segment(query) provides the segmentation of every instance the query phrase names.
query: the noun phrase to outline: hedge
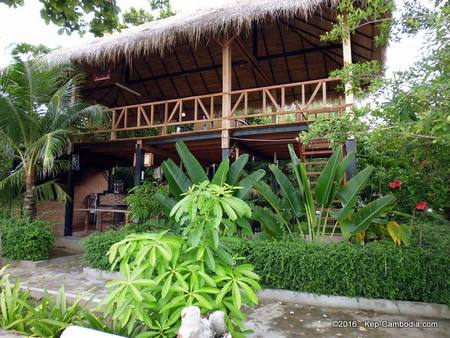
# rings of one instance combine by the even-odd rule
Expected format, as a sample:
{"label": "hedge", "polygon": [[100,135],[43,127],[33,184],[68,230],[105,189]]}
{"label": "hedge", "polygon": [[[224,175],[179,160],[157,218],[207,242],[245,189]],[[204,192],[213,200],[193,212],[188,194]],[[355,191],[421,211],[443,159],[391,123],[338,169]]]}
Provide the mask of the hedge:
{"label": "hedge", "polygon": [[373,242],[364,246],[345,243],[326,244],[298,241],[247,241],[234,239],[226,241],[230,249],[238,255],[245,257],[247,261],[255,265],[255,271],[260,275],[263,288],[284,289],[317,294],[389,299],[450,304],[450,274],[449,270],[450,260],[447,250],[433,250],[418,247],[402,248],[397,247],[390,242],[383,241]]}
{"label": "hedge", "polygon": [[106,232],[100,233],[95,233],[89,236],[83,241],[83,245],[85,249],[83,257],[84,262],[91,267],[98,269],[105,270],[110,270],[110,265],[108,260],[107,253],[111,245],[124,239],[129,232],[124,230],[111,230]]}
{"label": "hedge", "polygon": [[54,235],[50,226],[45,222],[38,220],[31,221],[27,219],[2,219],[1,222],[3,256],[13,260],[29,260],[36,261],[49,259],[51,249],[54,242]]}
{"label": "hedge", "polygon": [[[450,304],[450,260],[448,235],[444,236],[433,232],[429,237],[430,245],[425,242],[421,249],[416,245],[409,247],[398,247],[387,241],[375,241],[364,246],[346,243],[333,243],[327,244],[311,242],[286,240],[281,241],[230,239],[223,239],[231,251],[254,265],[264,288],[282,289],[328,295],[390,299]],[[113,231],[105,233],[93,235],[86,240],[86,260],[93,267],[101,269],[109,269],[106,253],[111,244],[124,238],[130,232],[122,231]]]}

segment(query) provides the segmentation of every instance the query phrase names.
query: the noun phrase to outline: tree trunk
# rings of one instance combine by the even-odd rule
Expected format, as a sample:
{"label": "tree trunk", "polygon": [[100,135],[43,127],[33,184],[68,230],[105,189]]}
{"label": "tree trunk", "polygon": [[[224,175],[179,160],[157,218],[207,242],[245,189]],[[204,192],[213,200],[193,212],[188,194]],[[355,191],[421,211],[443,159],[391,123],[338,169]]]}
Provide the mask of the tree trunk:
{"label": "tree trunk", "polygon": [[33,168],[29,169],[27,165],[24,166],[25,180],[25,184],[24,205],[25,215],[33,219],[34,219],[36,215],[36,209],[35,186],[35,171]]}

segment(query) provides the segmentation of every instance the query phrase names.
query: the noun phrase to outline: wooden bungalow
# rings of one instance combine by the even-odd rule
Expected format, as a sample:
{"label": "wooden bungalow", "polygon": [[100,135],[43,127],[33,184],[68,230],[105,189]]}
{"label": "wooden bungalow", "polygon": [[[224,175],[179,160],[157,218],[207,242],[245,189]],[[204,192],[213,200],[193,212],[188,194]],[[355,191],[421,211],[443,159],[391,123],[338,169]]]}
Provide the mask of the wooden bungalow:
{"label": "wooden bungalow", "polygon": [[[144,165],[156,166],[169,157],[178,161],[174,143],[182,139],[205,167],[212,167],[224,158],[246,152],[256,159],[274,161],[287,158],[287,143],[295,144],[300,156],[309,164],[318,166],[330,154],[329,143],[319,140],[306,147],[298,142],[298,133],[308,130],[308,124],[320,117],[338,116],[353,104],[353,98],[339,90],[342,86],[339,80],[328,78],[330,71],[342,67],[344,63],[383,60],[383,50],[375,46],[373,38],[378,31],[373,24],[367,24],[359,29],[343,43],[322,42],[320,36],[328,31],[337,19],[336,0],[232,0],[221,6],[178,15],[138,26],[84,43],[74,48],[56,51],[49,56],[53,63],[73,62],[87,74],[87,80],[79,92],[83,99],[110,107],[110,111],[105,114],[108,122],[102,128],[90,129],[86,125],[86,132],[73,147],[73,168],[68,178],[68,192],[73,198],[65,207],[65,221],[64,234],[69,236],[89,222],[84,214],[99,219],[101,213],[112,209],[124,214],[122,190],[107,178],[109,170],[117,165],[135,168],[135,185],[141,181]],[[310,174],[315,176],[317,169],[311,169]],[[350,141],[345,147],[355,147]]]}

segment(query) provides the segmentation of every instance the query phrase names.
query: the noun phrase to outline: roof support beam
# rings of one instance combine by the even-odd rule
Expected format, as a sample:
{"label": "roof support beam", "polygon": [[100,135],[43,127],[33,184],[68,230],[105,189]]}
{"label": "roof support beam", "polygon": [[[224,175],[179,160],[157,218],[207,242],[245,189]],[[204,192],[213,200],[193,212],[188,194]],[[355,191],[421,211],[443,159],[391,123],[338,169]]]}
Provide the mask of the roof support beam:
{"label": "roof support beam", "polygon": [[261,69],[258,64],[258,60],[248,51],[247,51],[243,42],[238,36],[234,41],[234,43],[238,48],[247,62],[253,67],[256,72],[261,78],[265,83],[266,85],[270,85],[272,83],[269,79]]}
{"label": "roof support beam", "polygon": [[[281,53],[258,57],[257,60],[262,61],[270,60],[279,58],[290,57],[309,54],[319,52],[323,50],[328,50],[326,51],[334,50],[343,48],[341,44],[332,44],[322,47],[315,47],[290,51],[285,54]],[[214,70],[222,68],[222,65],[213,65],[200,68],[189,69],[184,72],[177,72],[169,73],[161,75],[148,77],[140,79],[131,80],[127,83],[130,85],[150,81],[157,81],[163,79],[171,78],[184,75],[207,71]],[[103,89],[115,87],[115,85],[106,85],[101,87],[95,88],[95,90],[103,90]],[[232,62],[232,66],[239,66],[243,63],[239,61]],[[86,87],[85,91],[91,91],[92,89]],[[167,99],[163,97],[162,99]]]}
{"label": "roof support beam", "polygon": [[259,151],[252,149],[249,147],[244,143],[240,141],[234,141],[234,145],[235,143],[237,147],[250,155],[251,155],[258,159],[263,160],[270,162],[272,162],[272,158],[271,157],[261,153]]}

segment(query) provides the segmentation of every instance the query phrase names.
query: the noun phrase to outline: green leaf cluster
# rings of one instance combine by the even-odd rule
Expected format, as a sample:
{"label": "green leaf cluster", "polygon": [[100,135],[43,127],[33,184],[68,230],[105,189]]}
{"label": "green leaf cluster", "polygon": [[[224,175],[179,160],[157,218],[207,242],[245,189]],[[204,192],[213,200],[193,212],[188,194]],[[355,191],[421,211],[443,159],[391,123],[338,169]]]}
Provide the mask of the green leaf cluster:
{"label": "green leaf cluster", "polygon": [[140,185],[135,187],[130,190],[127,199],[128,210],[129,210],[131,214],[131,218],[134,223],[144,223],[151,219],[157,219],[161,218],[164,214],[158,201],[153,197],[156,193],[160,192],[164,193],[165,188],[161,185],[154,181],[145,181]]}
{"label": "green leaf cluster", "polygon": [[50,226],[45,222],[38,220],[31,221],[28,219],[15,219],[5,218],[1,220],[1,233],[3,256],[13,260],[29,260],[36,261],[49,259],[49,254],[54,242],[54,235]]}
{"label": "green leaf cluster", "polygon": [[[171,217],[170,213],[172,209],[180,200],[184,198],[183,194],[188,192],[190,187],[196,184],[210,184],[217,186],[216,191],[220,193],[220,189],[228,189],[234,197],[244,200],[248,198],[249,193],[253,188],[254,184],[263,178],[266,173],[262,168],[248,174],[244,170],[249,158],[247,154],[240,155],[232,164],[228,158],[222,161],[211,181],[209,180],[205,170],[183,142],[178,142],[176,145],[177,152],[183,165],[185,172],[171,159],[164,161],[161,166],[164,176],[168,183],[168,193],[156,193],[154,196],[159,202],[168,217]],[[234,188],[229,187],[239,187],[238,189]]]}
{"label": "green leaf cluster", "polygon": [[55,298],[47,293],[38,301],[34,300],[30,295],[28,291],[22,291],[20,285],[20,281],[17,277],[14,283],[11,283],[9,274],[6,273],[7,265],[0,270],[0,327],[8,330],[15,331],[28,336],[55,338],[59,337],[64,329],[80,320],[82,307],[80,304],[82,298],[78,297],[69,303],[63,287],[60,288]]}
{"label": "green leaf cluster", "polygon": [[[337,226],[340,226],[344,238],[349,239],[353,235],[367,231],[371,224],[377,221],[379,217],[391,210],[395,197],[391,195],[381,197],[357,209],[359,200],[358,196],[366,185],[370,176],[373,171],[373,167],[367,167],[349,180],[343,184],[347,168],[354,159],[354,152],[344,157],[340,146],[336,147],[334,151],[317,180],[316,186],[313,191],[305,166],[297,156],[292,145],[288,145],[295,179],[291,181],[276,165],[271,165],[270,169],[280,187],[281,198],[264,182],[258,182],[255,186],[257,190],[270,205],[275,215],[268,218],[263,215],[262,225],[270,229],[280,225],[284,227],[290,232],[292,239],[294,230],[303,237],[307,235],[312,239],[318,239],[323,238],[329,218],[332,217],[336,219],[335,225],[331,233],[332,238]],[[333,210],[336,198],[343,207],[338,210]],[[269,222],[276,223],[268,225]]]}
{"label": "green leaf cluster", "polygon": [[[424,229],[424,240],[421,248],[415,242],[407,247],[397,247],[390,241],[375,241],[363,246],[346,243],[325,243],[294,240],[278,240],[248,241],[236,238],[224,241],[233,253],[244,257],[255,267],[255,272],[261,277],[261,283],[264,288],[281,289],[325,295],[330,295],[413,301],[450,305],[450,273],[448,268],[450,261],[448,250],[450,246],[450,239],[448,231],[448,222],[443,221],[434,225],[426,223]],[[418,225],[412,228],[412,238],[418,238]]]}
{"label": "green leaf cluster", "polygon": [[112,246],[108,254],[112,266],[118,265],[125,279],[109,282],[107,286],[111,291],[104,301],[104,313],[117,321],[121,327],[129,329],[129,335],[136,325],[144,324],[148,331],[136,337],[145,337],[149,336],[168,337],[175,335],[180,323],[181,312],[184,307],[192,305],[198,306],[203,314],[216,310],[221,310],[227,313],[226,319],[228,327],[233,336],[240,337],[246,331],[243,325],[244,315],[241,310],[243,304],[250,305],[257,304],[256,292],[260,287],[258,282],[259,278],[254,272],[251,264],[236,265],[230,264],[231,258],[221,244],[222,252],[214,249],[203,243],[194,248],[182,237],[169,235],[165,232],[155,233],[133,234]]}

